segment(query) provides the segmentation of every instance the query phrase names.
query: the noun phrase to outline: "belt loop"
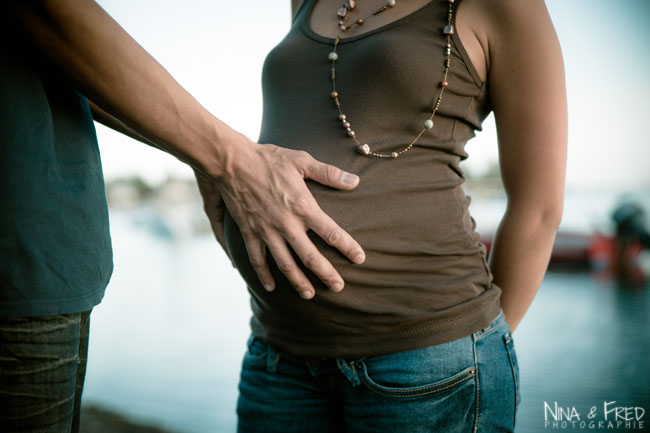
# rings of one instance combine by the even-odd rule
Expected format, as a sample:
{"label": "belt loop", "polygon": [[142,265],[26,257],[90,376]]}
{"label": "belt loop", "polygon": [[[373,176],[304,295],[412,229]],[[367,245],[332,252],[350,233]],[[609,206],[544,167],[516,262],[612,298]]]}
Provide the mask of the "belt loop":
{"label": "belt loop", "polygon": [[277,364],[279,360],[280,356],[271,346],[267,344],[266,363],[266,368],[268,373],[277,373]]}
{"label": "belt loop", "polygon": [[336,361],[338,367],[341,372],[351,383],[353,387],[359,386],[361,383],[358,372],[358,368],[362,368],[362,362],[348,362],[343,359],[337,358]]}

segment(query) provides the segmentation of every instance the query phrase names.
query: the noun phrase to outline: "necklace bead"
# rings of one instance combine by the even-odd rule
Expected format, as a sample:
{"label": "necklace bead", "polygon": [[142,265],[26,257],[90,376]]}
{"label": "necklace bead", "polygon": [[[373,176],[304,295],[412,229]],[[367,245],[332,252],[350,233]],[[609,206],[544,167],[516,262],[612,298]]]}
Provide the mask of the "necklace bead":
{"label": "necklace bead", "polygon": [[370,152],[370,148],[368,144],[362,144],[357,147],[357,151],[362,154],[364,155],[368,155]]}
{"label": "necklace bead", "polygon": [[393,7],[396,5],[396,0],[387,0],[386,4],[387,6],[392,8]]}
{"label": "necklace bead", "polygon": [[433,121],[430,119],[426,119],[424,123],[424,128],[427,129],[432,129],[433,125]]}
{"label": "necklace bead", "polygon": [[337,53],[333,51],[328,54],[328,59],[332,61],[337,61],[339,57]]}

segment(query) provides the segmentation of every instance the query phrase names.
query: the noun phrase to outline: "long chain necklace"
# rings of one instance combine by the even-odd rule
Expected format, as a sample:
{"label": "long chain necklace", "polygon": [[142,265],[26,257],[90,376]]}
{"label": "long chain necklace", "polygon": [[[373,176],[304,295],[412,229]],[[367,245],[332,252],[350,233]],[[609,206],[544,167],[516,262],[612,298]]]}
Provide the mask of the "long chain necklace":
{"label": "long chain necklace", "polygon": [[362,26],[369,17],[377,15],[396,5],[396,0],[387,0],[385,5],[365,17],[356,20],[350,23],[350,12],[355,9],[356,0],[347,0],[337,11],[338,25],[338,32],[334,42],[333,50],[329,53],[328,58],[331,62],[331,72],[332,90],[330,95],[339,113],[338,117],[349,138],[353,139],[357,146],[357,151],[364,156],[368,155],[380,158],[396,158],[409,151],[422,135],[428,130],[433,128],[434,124],[433,120],[440,106],[445,89],[448,85],[447,78],[450,65],[451,51],[451,37],[454,33],[453,18],[453,8],[454,0],[447,0],[449,5],[447,23],[444,27],[442,32],[447,38],[444,63],[444,78],[439,84],[440,91],[429,118],[424,121],[422,130],[408,145],[400,150],[389,153],[383,153],[373,152],[367,143],[361,143],[357,137],[347,116],[343,113],[339,94],[336,88],[336,63],[339,59],[337,49],[343,33],[356,26]]}

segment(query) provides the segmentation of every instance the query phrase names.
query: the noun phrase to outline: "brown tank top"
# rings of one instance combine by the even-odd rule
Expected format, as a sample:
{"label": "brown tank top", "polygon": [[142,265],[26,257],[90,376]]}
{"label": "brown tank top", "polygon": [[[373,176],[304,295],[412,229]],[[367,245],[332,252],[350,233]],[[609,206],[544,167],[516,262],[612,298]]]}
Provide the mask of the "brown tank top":
{"label": "brown tank top", "polygon": [[[354,141],[346,136],[331,98],[330,63],[328,56],[334,41],[313,32],[308,24],[315,0],[304,0],[286,37],[267,56],[263,70],[263,120],[259,142],[307,151],[318,160],[359,175],[361,184],[352,191],[336,190],[308,180],[307,185],[322,209],[359,242],[366,252],[366,262],[356,266],[310,230],[309,237],[345,280],[345,289],[339,293],[329,292],[313,273],[302,267],[316,289],[315,298],[303,301],[267,254],[278,289],[269,294],[263,289],[249,261],[240,231],[230,215],[225,215],[225,233],[228,251],[250,290],[253,315],[251,326],[255,335],[284,352],[307,357],[363,357],[419,348],[458,339],[487,326],[498,313],[500,289],[493,284],[485,251],[468,210],[470,199],[461,188],[464,178],[459,163],[468,156],[463,148],[491,110],[485,89],[456,34],[453,39],[448,85],[433,128],[427,131],[410,151],[395,159],[379,159],[358,154]],[[433,0],[420,9],[392,23],[363,34],[341,39],[336,81],[342,105],[360,140],[377,152],[391,152],[405,147],[419,133],[437,98],[443,74],[446,40],[441,31],[446,24],[448,4],[443,0]]]}

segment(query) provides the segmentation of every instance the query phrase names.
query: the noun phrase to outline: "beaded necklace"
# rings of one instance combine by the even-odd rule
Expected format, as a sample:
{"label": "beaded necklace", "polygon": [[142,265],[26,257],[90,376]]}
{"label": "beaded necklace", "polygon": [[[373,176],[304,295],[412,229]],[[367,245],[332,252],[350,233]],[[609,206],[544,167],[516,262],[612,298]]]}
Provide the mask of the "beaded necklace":
{"label": "beaded necklace", "polygon": [[330,95],[339,113],[338,117],[349,138],[353,139],[356,144],[358,152],[365,156],[369,155],[380,158],[396,158],[409,151],[421,136],[428,130],[433,128],[434,124],[433,120],[440,106],[445,89],[448,85],[447,78],[450,65],[451,49],[451,37],[454,33],[453,18],[453,8],[454,0],[447,0],[449,5],[447,21],[442,33],[447,37],[444,65],[444,79],[439,83],[440,91],[429,118],[424,121],[422,130],[408,145],[400,150],[389,153],[380,153],[371,151],[370,146],[366,143],[362,144],[358,139],[347,116],[343,112],[336,85],[336,63],[339,59],[337,49],[343,33],[353,27],[363,25],[366,19],[379,14],[396,5],[396,0],[387,0],[385,5],[365,17],[356,20],[349,24],[351,11],[355,9],[356,0],[348,0],[337,10],[338,25],[338,32],[334,42],[333,50],[329,53],[328,58],[331,62],[331,72],[332,90]]}

